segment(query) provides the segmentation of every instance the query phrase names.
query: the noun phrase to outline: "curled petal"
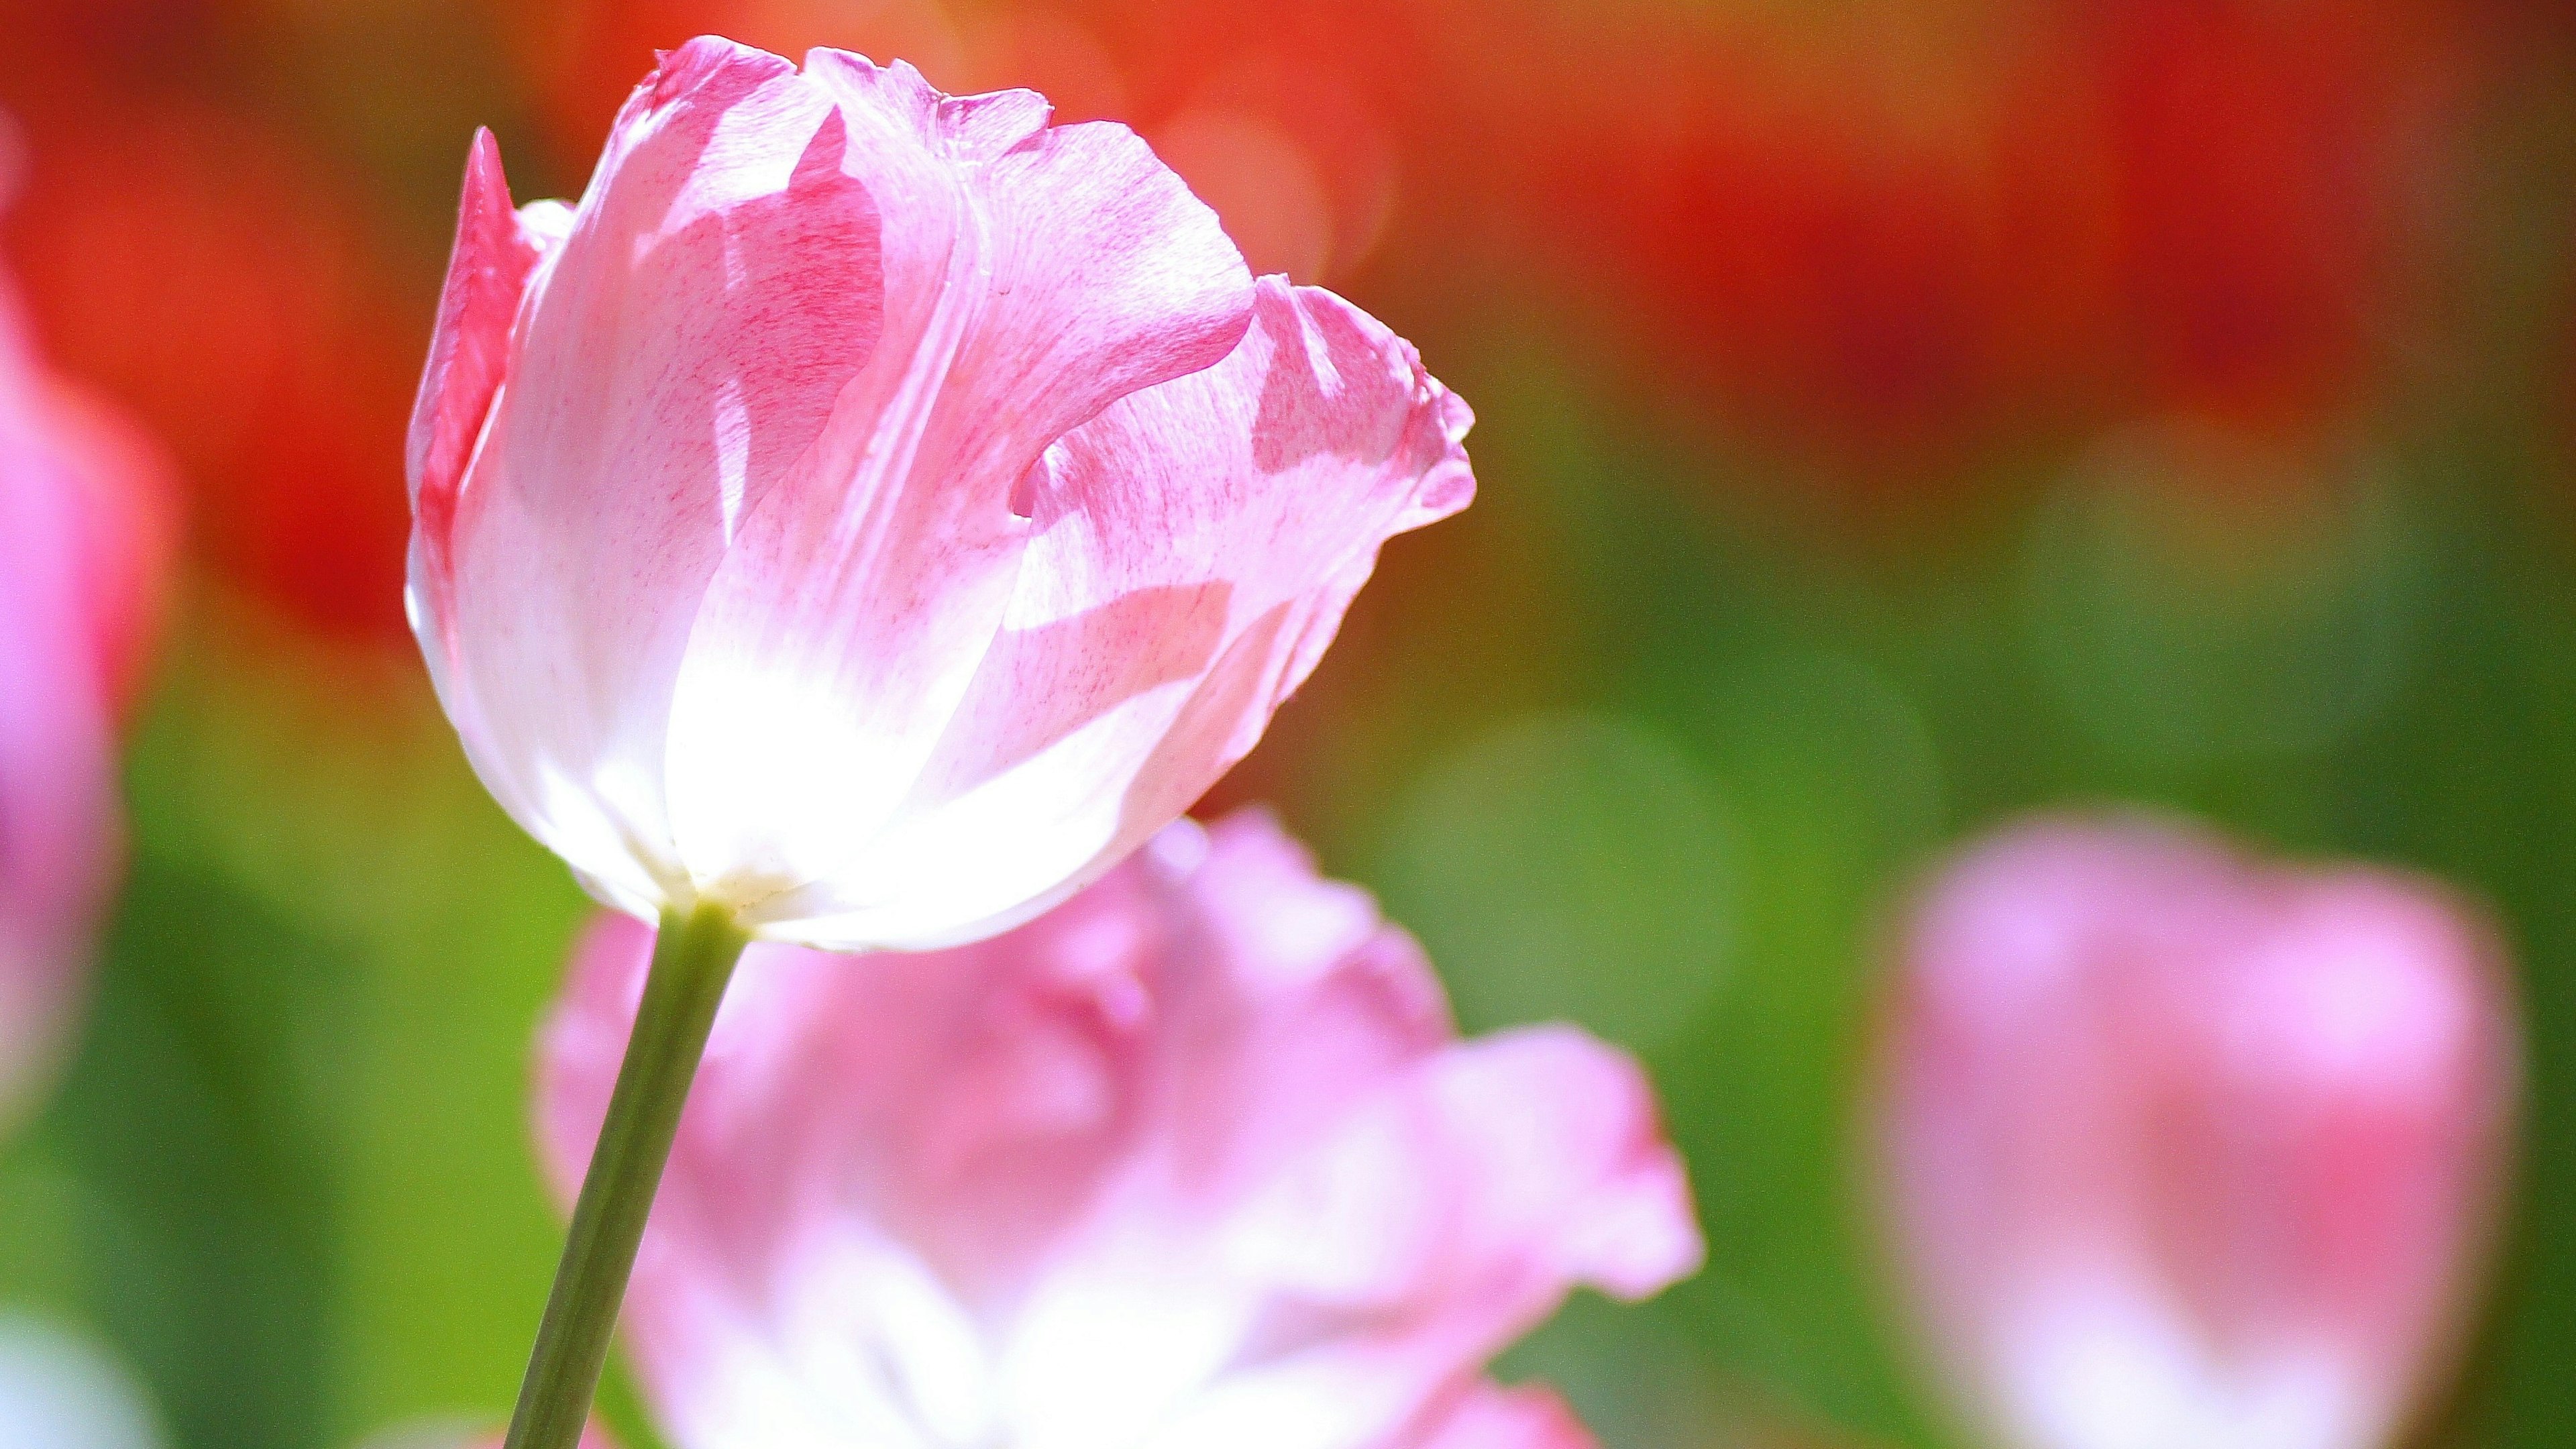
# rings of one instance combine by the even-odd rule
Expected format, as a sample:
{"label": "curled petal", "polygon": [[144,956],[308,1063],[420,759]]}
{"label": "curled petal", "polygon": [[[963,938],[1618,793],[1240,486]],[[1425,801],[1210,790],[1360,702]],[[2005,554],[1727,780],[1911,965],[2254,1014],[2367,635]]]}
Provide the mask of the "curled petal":
{"label": "curled petal", "polygon": [[932,943],[1027,915],[1105,869],[1201,793],[1257,741],[1272,714],[1314,667],[1387,538],[1465,507],[1474,487],[1460,441],[1471,420],[1464,405],[1427,375],[1409,345],[1339,298],[1269,277],[1258,285],[1251,330],[1219,366],[1129,396],[1060,440],[1024,485],[1035,529],[1007,616],[899,813],[851,866],[771,907],[802,916],[799,938],[841,945]]}

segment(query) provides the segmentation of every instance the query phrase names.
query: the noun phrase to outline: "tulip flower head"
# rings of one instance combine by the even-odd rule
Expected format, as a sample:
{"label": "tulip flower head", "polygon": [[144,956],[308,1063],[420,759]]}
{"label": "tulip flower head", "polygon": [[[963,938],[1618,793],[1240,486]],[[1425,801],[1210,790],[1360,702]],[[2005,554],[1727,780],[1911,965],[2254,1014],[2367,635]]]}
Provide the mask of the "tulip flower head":
{"label": "tulip flower head", "polygon": [[116,867],[121,836],[115,784],[118,711],[137,674],[166,552],[162,475],[152,452],[102,409],[54,377],[34,355],[14,295],[0,291],[0,1116],[22,1104],[59,1058]]}
{"label": "tulip flower head", "polygon": [[942,97],[909,67],[818,49],[803,64],[708,37],[669,52],[624,108],[580,202],[513,208],[489,135],[474,142],[453,259],[411,431],[410,611],[440,695],[480,775],[503,806],[607,903],[646,917],[713,904],[758,936],[838,948],[941,946],[994,933],[1062,899],[1175,817],[1255,742],[1281,699],[1312,669],[1385,538],[1464,507],[1474,486],[1460,442],[1471,418],[1398,337],[1330,293],[1251,276],[1214,217],[1131,131],[1108,123],[1056,126],[1032,92]]}
{"label": "tulip flower head", "polygon": [[[721,1013],[636,1265],[624,1331],[644,1396],[678,1449],[955,1449],[1002,1442],[1028,1449],[1582,1449],[1588,1439],[1550,1394],[1492,1387],[1480,1366],[1580,1283],[1639,1297],[1693,1269],[1702,1253],[1681,1169],[1634,1063],[1574,1029],[1543,1026],[1460,1043],[1420,951],[1356,889],[1327,882],[1265,816],[1241,813],[1207,829],[1181,821],[1088,891],[1005,936],[936,954],[847,956],[755,944]],[[559,1187],[581,1176],[643,981],[649,932],[613,915],[589,932],[542,1042],[539,1135]]]}
{"label": "tulip flower head", "polygon": [[1909,920],[1876,1104],[1888,1222],[1934,1356],[1972,1411],[2014,1449],[2373,1449],[2388,1442],[2453,1343],[2495,1196],[2516,1078],[2511,1014],[2493,942],[2477,919],[2431,883],[2368,868],[2303,869],[2258,862],[2185,828],[2135,820],[2042,820],[1974,849],[1939,875]]}

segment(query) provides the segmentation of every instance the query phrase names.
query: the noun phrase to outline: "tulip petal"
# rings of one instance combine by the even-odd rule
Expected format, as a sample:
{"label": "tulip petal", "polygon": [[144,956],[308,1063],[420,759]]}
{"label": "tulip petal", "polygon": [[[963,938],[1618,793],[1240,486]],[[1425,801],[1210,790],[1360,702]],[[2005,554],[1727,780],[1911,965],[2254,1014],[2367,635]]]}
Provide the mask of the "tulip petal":
{"label": "tulip petal", "polygon": [[[637,1264],[626,1320],[641,1380],[674,1444],[1010,1443],[1037,1449],[1216,1443],[1299,1449],[1371,1449],[1430,1437],[1476,1393],[1482,1359],[1582,1281],[1633,1297],[1689,1269],[1700,1253],[1682,1176],[1632,1062],[1570,1029],[1543,1028],[1460,1046],[1421,953],[1358,890],[1317,878],[1311,860],[1265,816],[1244,812],[1208,828],[1176,823],[1094,887],[1012,933],[930,956],[840,956],[764,943],[749,952],[718,1019]],[[540,1133],[559,1192],[569,1198],[607,1102],[651,941],[641,924],[612,918],[585,942],[542,1049]],[[1527,1425],[1512,1449],[1579,1449],[1585,1440]]]}
{"label": "tulip petal", "polygon": [[1463,508],[1474,488],[1460,441],[1471,420],[1465,406],[1423,371],[1411,347],[1338,297],[1271,278],[1259,284],[1251,330],[1219,366],[1130,396],[1062,438],[1028,482],[1034,537],[996,639],[901,812],[863,857],[832,873],[828,886],[774,902],[775,916],[797,915],[798,938],[834,945],[929,945],[1037,911],[1095,876],[1197,797],[1256,742],[1272,713],[1314,667],[1386,538]]}
{"label": "tulip petal", "polygon": [[[458,500],[454,527],[455,633],[474,640],[472,650],[431,649],[447,703],[487,784],[528,830],[581,868],[602,897],[648,913],[684,879],[670,852],[663,774],[666,705],[698,604],[742,518],[821,436],[835,400],[873,354],[882,325],[879,209],[867,185],[847,171],[851,136],[831,102],[776,56],[704,39],[671,54],[628,103],[566,237],[548,259],[513,341],[513,360]],[[426,511],[415,540],[436,540]]]}
{"label": "tulip petal", "polygon": [[470,147],[455,239],[407,439],[406,467],[420,544],[428,553],[421,576],[428,596],[418,605],[442,625],[449,615],[452,580],[448,549],[459,487],[507,367],[511,333],[529,277],[557,239],[524,224],[514,211],[497,144],[488,129],[477,129]]}
{"label": "tulip petal", "polygon": [[[1208,1442],[1375,1443],[1425,1411],[1433,1394],[1545,1317],[1578,1282],[1626,1297],[1644,1296],[1696,1268],[1702,1251],[1679,1161],[1661,1139],[1649,1093],[1633,1063],[1570,1028],[1537,1028],[1466,1044],[1425,1061],[1407,1083],[1371,1104],[1223,1218],[1194,1269],[1223,1283],[1259,1285],[1260,1315],[1239,1325],[1233,1350],[1181,1414],[1146,1442],[1163,1449]],[[1062,1350],[1032,1345],[1023,1352],[1039,1358]],[[1039,1306],[1029,1318],[1053,1326]]]}
{"label": "tulip petal", "polygon": [[1216,364],[1244,333],[1250,278],[1213,217],[1130,131],[1104,123],[1046,128],[1044,103],[1024,92],[946,100],[910,69],[817,50],[806,74],[839,105],[885,212],[885,347],[843,397],[807,467],[749,515],[697,617],[671,723],[670,785],[681,856],[700,868],[699,891],[746,906],[755,924],[780,920],[757,904],[839,870],[911,788],[1010,605],[1031,523],[1012,510],[1015,487],[1053,440],[1125,395]]}

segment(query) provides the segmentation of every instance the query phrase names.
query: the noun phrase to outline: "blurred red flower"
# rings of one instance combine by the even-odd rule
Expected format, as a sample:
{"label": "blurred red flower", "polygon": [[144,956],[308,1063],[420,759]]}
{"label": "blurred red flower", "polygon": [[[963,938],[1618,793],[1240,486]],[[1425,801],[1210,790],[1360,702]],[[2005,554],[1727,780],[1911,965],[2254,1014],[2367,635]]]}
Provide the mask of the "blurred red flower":
{"label": "blurred red flower", "polygon": [[195,102],[86,94],[30,118],[27,192],[12,217],[15,246],[38,328],[59,364],[124,403],[171,448],[192,494],[192,540],[215,567],[315,626],[401,640],[400,594],[407,518],[399,449],[411,390],[410,356],[425,320],[400,303],[343,184],[271,127]]}
{"label": "blurred red flower", "polygon": [[641,0],[575,0],[564,5],[506,4],[502,11],[527,83],[561,157],[594,154],[618,105],[652,53],[709,32],[793,57],[818,44],[910,61],[952,94],[1024,86],[1047,95],[1061,120],[1112,118],[1134,125],[1221,215],[1257,272],[1283,271],[1301,283],[1345,277],[1368,257],[1386,226],[1397,182],[1397,110],[1418,103],[1435,34],[1428,5],[1368,6],[1348,0],[1269,7],[1107,0],[962,8],[921,0]]}
{"label": "blurred red flower", "polygon": [[2103,7],[1898,7],[1844,28],[1815,20],[1687,24],[1675,13],[1627,27],[1569,27],[1530,48],[1565,55],[1555,73],[1616,79],[1569,82],[1520,118],[1511,147],[1537,155],[1522,207],[1574,272],[1621,300],[1656,367],[1735,423],[1900,475],[2007,438],[2080,434],[2119,416],[2182,409],[2273,428],[2304,428],[2364,402],[2389,363],[2390,340],[2425,286],[2420,220],[2443,180],[2449,126],[2471,62],[2449,6],[2137,0]]}

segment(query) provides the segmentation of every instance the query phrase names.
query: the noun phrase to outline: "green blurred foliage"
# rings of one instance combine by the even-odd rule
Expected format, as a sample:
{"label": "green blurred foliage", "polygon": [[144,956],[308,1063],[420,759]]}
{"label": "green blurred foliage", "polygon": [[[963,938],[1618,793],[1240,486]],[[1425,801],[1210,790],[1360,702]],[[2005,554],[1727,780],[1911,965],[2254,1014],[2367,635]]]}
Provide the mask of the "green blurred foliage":
{"label": "green blurred foliage", "polygon": [[[2462,313],[2408,395],[2298,459],[2219,457],[2157,419],[2069,448],[2044,441],[1899,494],[1810,472],[1669,404],[1659,361],[1582,303],[1475,249],[1389,256],[1383,288],[1353,284],[1477,410],[1478,505],[1390,547],[1323,669],[1210,806],[1270,798],[1335,873],[1366,883],[1427,943],[1470,1030],[1566,1016],[1640,1051],[1691,1166],[1712,1256],[1704,1273],[1641,1308],[1582,1299],[1506,1358],[1505,1372],[1557,1380],[1611,1449],[1715,1449],[1801,1422],[1872,1445],[1954,1444],[1909,1361],[1879,1270],[1856,1130],[1884,938],[1911,882],[1953,842],[2028,809],[2118,799],[2194,812],[2273,849],[2419,866],[2490,902],[2521,964],[2530,1070],[2514,1218],[2473,1355],[2422,1442],[2532,1449],[2576,1443],[2576,868],[2576,525],[2563,413],[2576,60],[2502,93],[2450,266]],[[472,779],[413,659],[376,641],[321,641],[200,576],[131,758],[134,866],[101,962],[81,1053],[42,1115],[0,1149],[0,1291],[99,1333],[150,1383],[181,1449],[335,1447],[424,1418],[495,1422],[508,1410],[560,1237],[527,1142],[530,1039],[585,903],[559,865],[510,826]],[[530,123],[478,32],[381,5],[232,83],[300,96],[302,125],[381,189],[420,288],[433,274],[466,123]],[[355,85],[363,54],[429,55],[429,82]],[[626,1385],[611,1383],[610,1414],[629,1449],[652,1449]],[[2232,479],[2224,496],[2170,487],[2179,472]]]}

